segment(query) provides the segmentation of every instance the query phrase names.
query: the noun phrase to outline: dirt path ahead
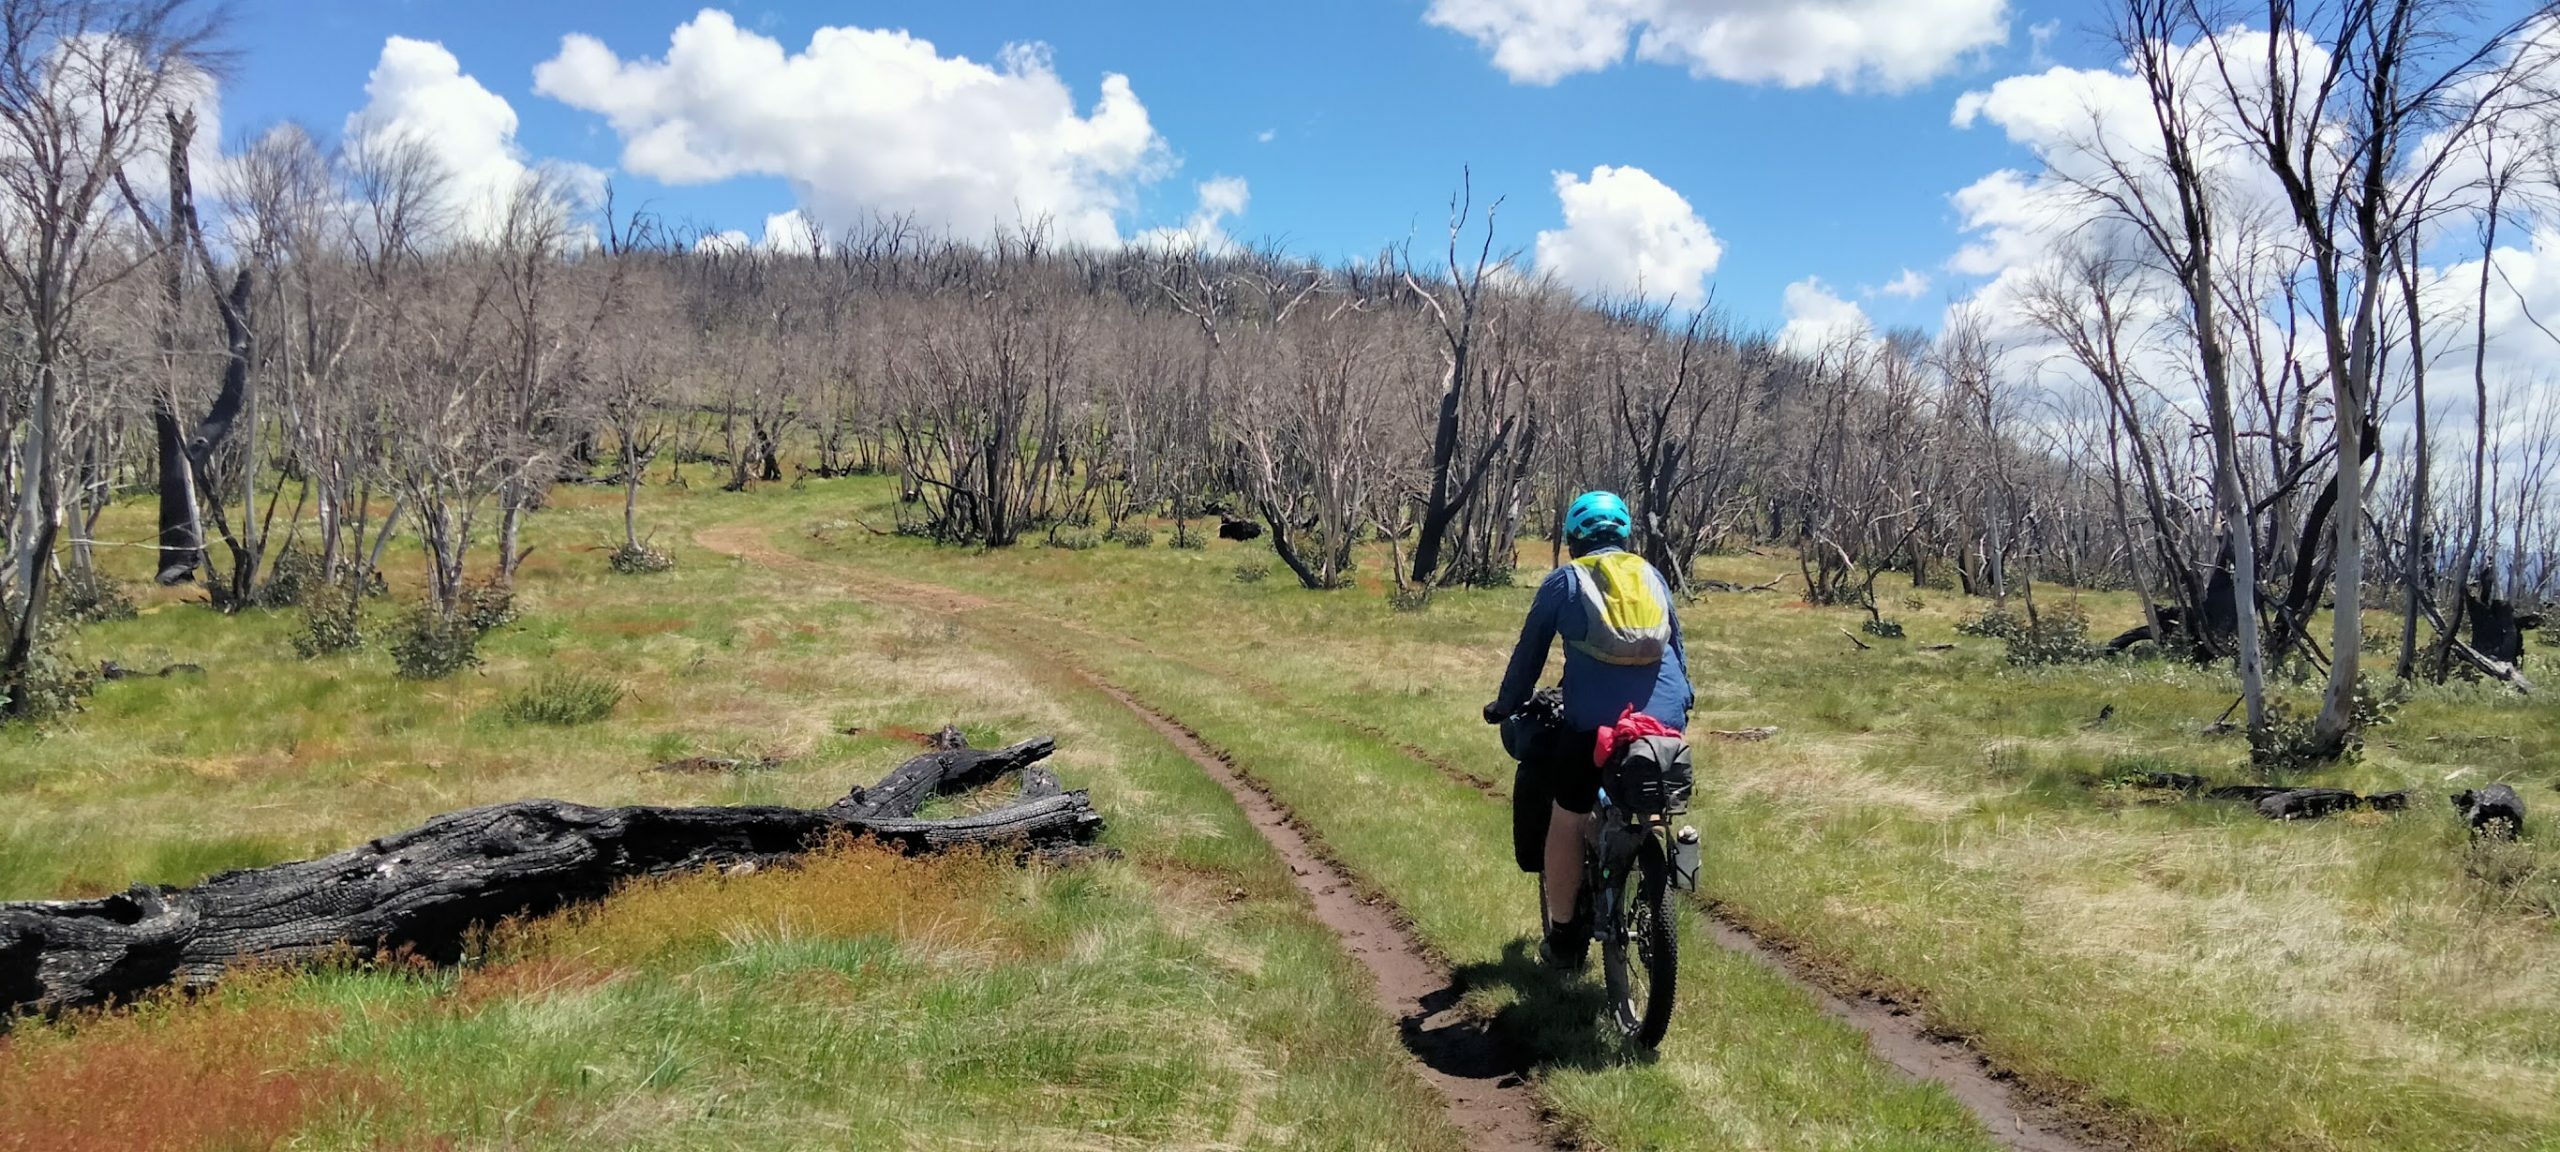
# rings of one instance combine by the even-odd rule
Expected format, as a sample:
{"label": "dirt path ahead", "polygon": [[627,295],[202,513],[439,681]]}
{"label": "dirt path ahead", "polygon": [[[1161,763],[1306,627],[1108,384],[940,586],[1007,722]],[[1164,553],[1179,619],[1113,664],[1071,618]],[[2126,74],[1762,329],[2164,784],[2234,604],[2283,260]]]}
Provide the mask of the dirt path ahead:
{"label": "dirt path ahead", "polygon": [[[1449,1122],[1465,1136],[1469,1147],[1487,1152],[1541,1152],[1565,1146],[1547,1124],[1525,1078],[1525,1061],[1479,1024],[1457,1013],[1458,993],[1450,974],[1436,964],[1388,907],[1366,901],[1348,875],[1309,843],[1283,808],[1251,784],[1196,734],[1088,670],[1047,651],[1036,654],[1142,719],[1226,789],[1287,865],[1318,919],[1372,975],[1377,1002],[1394,1019],[1419,1075],[1443,1096]],[[983,599],[937,586],[842,571],[773,549],[761,529],[745,524],[704,529],[693,537],[697,545],[806,582],[833,586],[858,599],[961,621],[971,612],[995,606]]]}
{"label": "dirt path ahead", "polygon": [[[1459,991],[1389,910],[1363,902],[1348,875],[1309,844],[1285,811],[1186,727],[1052,650],[1027,648],[1121,704],[1160,732],[1228,790],[1289,865],[1320,918],[1372,972],[1381,1004],[1396,1018],[1425,1078],[1450,1102],[1450,1118],[1478,1149],[1531,1149],[1557,1146],[1525,1084],[1523,1060],[1496,1038],[1451,1013]],[[2032,1095],[1965,1041],[1944,1036],[1906,1007],[1868,995],[1822,965],[1808,964],[1723,913],[1710,909],[1704,923],[1714,944],[1761,963],[1810,995],[1823,1012],[1860,1030],[1875,1056],[1908,1077],[1938,1084],[1979,1119],[1996,1142],[2013,1152],[2108,1152],[2122,1146]],[[968,613],[1017,607],[933,584],[845,572],[771,549],[761,529],[724,525],[696,534],[700,546],[811,580],[836,584],[857,597],[956,619]],[[1337,717],[1332,721],[1382,740],[1453,781],[1492,795],[1489,782],[1365,725]],[[1057,625],[1092,637],[1153,652],[1145,643],[1061,621]],[[978,622],[1022,645],[1035,638],[996,621]],[[1268,699],[1278,691],[1257,682],[1245,686]]]}

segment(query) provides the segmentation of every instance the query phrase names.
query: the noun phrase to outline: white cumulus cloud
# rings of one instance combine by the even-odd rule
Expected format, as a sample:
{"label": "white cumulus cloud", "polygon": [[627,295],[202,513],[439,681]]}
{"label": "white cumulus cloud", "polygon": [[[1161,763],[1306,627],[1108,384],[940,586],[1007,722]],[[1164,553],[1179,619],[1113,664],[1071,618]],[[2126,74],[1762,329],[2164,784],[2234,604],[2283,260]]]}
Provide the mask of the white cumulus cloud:
{"label": "white cumulus cloud", "polygon": [[664,58],[625,60],[590,35],[566,36],[557,55],[536,67],[536,91],[577,108],[603,115],[624,141],[623,166],[636,173],[675,184],[709,183],[744,175],[787,179],[810,217],[840,224],[893,213],[968,237],[1045,221],[1054,239],[1100,245],[1116,243],[1131,187],[1163,173],[1166,148],[1125,76],[1106,75],[1091,110],[1084,113],[1040,46],[1010,46],[994,66],[940,54],[933,44],[900,31],[822,27],[798,53],[712,9],[676,28]]}
{"label": "white cumulus cloud", "polygon": [[1905,299],[1916,299],[1926,294],[1933,284],[1930,277],[1918,271],[1906,268],[1899,276],[1876,290],[1876,294],[1890,298]]}
{"label": "white cumulus cloud", "polygon": [[1233,250],[1235,243],[1225,230],[1226,220],[1245,213],[1250,201],[1250,192],[1247,180],[1234,177],[1220,177],[1203,182],[1197,186],[1197,208],[1183,226],[1151,229],[1138,235],[1132,242],[1135,247],[1176,251],[1191,250],[1207,253],[1221,253]]}
{"label": "white cumulus cloud", "polygon": [[761,247],[767,251],[807,255],[818,254],[826,237],[824,228],[802,212],[795,209],[769,216],[764,225]]}
{"label": "white cumulus cloud", "polygon": [[[444,208],[467,235],[486,235],[502,219],[512,198],[536,169],[517,142],[518,116],[509,103],[463,71],[457,58],[440,43],[393,36],[386,41],[367,85],[368,104],[349,118],[345,129],[349,137],[412,142],[434,158],[447,179]],[[560,182],[559,192],[573,200],[585,201],[601,189],[602,174],[581,165],[546,165],[545,170]]]}
{"label": "white cumulus cloud", "polygon": [[1784,293],[1785,325],[1780,335],[1780,346],[1802,355],[1817,355],[1845,340],[1865,337],[1873,329],[1862,307],[1833,293],[1819,278],[1809,277],[1786,286]]}
{"label": "white cumulus cloud", "polygon": [[1719,266],[1724,247],[1686,198],[1639,167],[1597,166],[1587,180],[1570,172],[1555,173],[1555,188],[1562,205],[1565,227],[1539,233],[1535,248],[1537,269],[1567,286],[1586,293],[1672,298],[1700,304],[1706,295],[1705,281]]}
{"label": "white cumulus cloud", "polygon": [[1970,54],[2006,42],[2009,20],[2008,0],[1433,0],[1426,21],[1468,36],[1491,51],[1494,65],[1518,83],[1551,84],[1573,74],[1603,70],[1624,61],[1631,48],[1643,60],[1687,68],[1695,75],[1744,83],[1904,90],[1937,78]]}
{"label": "white cumulus cloud", "polygon": [[740,230],[731,229],[713,233],[707,233],[695,239],[692,245],[692,250],[699,253],[714,254],[734,254],[747,252],[754,246],[746,233]]}

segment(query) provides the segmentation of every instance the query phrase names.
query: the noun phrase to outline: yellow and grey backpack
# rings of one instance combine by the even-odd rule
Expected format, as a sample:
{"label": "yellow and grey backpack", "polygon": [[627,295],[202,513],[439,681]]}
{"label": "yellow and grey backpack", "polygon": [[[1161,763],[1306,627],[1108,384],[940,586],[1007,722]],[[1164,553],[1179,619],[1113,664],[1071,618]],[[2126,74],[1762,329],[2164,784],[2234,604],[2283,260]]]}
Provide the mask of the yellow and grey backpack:
{"label": "yellow and grey backpack", "polygon": [[1576,578],[1589,626],[1585,637],[1570,642],[1574,648],[1606,664],[1641,667],[1663,661],[1672,640],[1672,621],[1667,588],[1642,557],[1618,550],[1579,558],[1569,566]]}

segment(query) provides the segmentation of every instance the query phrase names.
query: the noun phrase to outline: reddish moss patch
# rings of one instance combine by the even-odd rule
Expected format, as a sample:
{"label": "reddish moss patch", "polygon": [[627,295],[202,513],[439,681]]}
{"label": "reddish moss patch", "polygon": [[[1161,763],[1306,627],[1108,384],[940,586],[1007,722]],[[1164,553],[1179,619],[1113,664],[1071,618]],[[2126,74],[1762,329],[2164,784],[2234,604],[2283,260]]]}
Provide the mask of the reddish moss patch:
{"label": "reddish moss patch", "polygon": [[380,1105],[395,1093],[386,1080],[368,1073],[323,1065],[313,1059],[315,1042],[335,1024],[332,1014],[317,1009],[247,1004],[228,996],[193,1004],[174,1003],[135,1014],[97,1017],[0,1040],[0,1149],[9,1152],[175,1152],[276,1147],[328,1109]]}

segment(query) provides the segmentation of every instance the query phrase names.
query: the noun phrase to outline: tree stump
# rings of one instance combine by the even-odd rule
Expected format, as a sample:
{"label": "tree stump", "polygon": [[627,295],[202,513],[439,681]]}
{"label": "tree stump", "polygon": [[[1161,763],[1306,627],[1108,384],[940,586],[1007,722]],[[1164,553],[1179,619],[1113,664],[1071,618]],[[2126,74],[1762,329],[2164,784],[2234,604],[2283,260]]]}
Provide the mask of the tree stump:
{"label": "tree stump", "polygon": [[[0,1029],[11,1016],[123,1002],[164,987],[200,990],[242,963],[295,963],[336,956],[364,959],[406,953],[441,963],[457,959],[472,928],[603,897],[628,880],[728,865],[784,861],[841,834],[870,839],[915,854],[979,845],[1006,845],[1043,855],[1093,840],[1104,823],[1083,791],[1065,791],[1047,771],[1025,771],[1055,750],[1053,741],[1038,740],[997,751],[936,752],[827,807],[596,808],[554,800],[532,800],[449,813],[418,827],[322,858],[221,874],[190,888],[142,886],[99,900],[0,904]],[[915,812],[930,795],[973,790],[1013,773],[1024,773],[1024,793],[1010,806],[955,820],[916,820]]]}

